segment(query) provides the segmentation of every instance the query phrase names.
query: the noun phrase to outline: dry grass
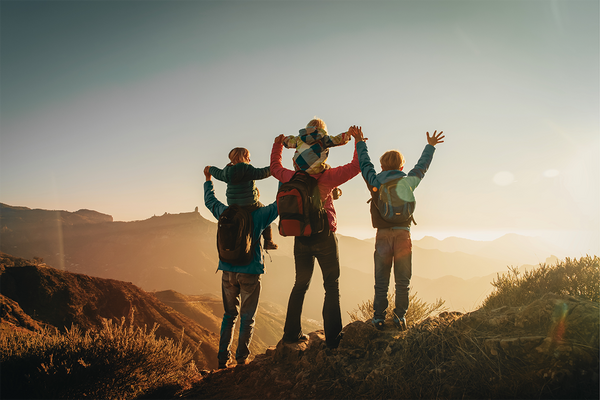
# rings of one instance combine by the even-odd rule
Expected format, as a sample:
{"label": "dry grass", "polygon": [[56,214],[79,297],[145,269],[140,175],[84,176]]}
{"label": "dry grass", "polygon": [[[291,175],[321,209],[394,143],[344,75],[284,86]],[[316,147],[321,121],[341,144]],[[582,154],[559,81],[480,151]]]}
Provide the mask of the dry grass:
{"label": "dry grass", "polygon": [[155,338],[156,326],[149,330],[134,327],[132,323],[127,324],[123,318],[119,325],[105,319],[101,330],[83,332],[75,325],[63,333],[47,330],[40,333],[13,330],[0,334],[0,361],[2,365],[1,384],[2,398],[84,398],[121,399],[132,398],[160,387],[177,385],[181,386],[197,374],[191,352],[169,339]]}
{"label": "dry grass", "polygon": [[525,305],[547,293],[566,294],[580,297],[595,302],[600,302],[600,273],[598,256],[588,256],[578,259],[566,258],[564,262],[560,262],[554,265],[541,264],[538,268],[521,273],[515,268],[509,268],[509,272],[498,276],[491,284],[496,288],[483,302],[483,307],[489,309],[498,308],[504,306],[512,307]]}
{"label": "dry grass", "polygon": [[[444,300],[439,299],[434,303],[428,303],[417,297],[417,291],[409,295],[409,305],[406,316],[407,326],[410,327],[420,323],[422,321],[431,316],[447,310]],[[352,322],[357,321],[361,321],[366,322],[372,320],[374,312],[372,299],[358,305],[358,308],[350,312],[349,315]],[[388,307],[386,311],[386,324],[391,326],[394,314],[395,295],[391,293],[388,296]]]}
{"label": "dry grass", "polygon": [[[443,312],[443,301],[428,305],[416,298],[416,293],[411,296],[410,308],[407,317],[409,328],[406,332],[397,333],[386,343],[367,348],[369,359],[347,378],[339,379],[340,371],[332,375],[331,379],[338,379],[343,387],[348,387],[347,392],[334,396],[338,398],[530,398],[597,398],[597,365],[598,341],[585,342],[590,337],[568,337],[570,345],[589,349],[589,355],[577,360],[568,357],[564,360],[559,355],[541,361],[542,355],[536,350],[528,348],[524,341],[529,336],[546,335],[553,320],[549,310],[538,327],[529,327],[527,331],[517,332],[514,322],[507,322],[506,328],[486,323],[501,314],[496,310],[504,306],[519,310],[541,299],[550,292],[560,295],[568,295],[587,300],[598,303],[599,270],[598,257],[587,257],[576,260],[568,259],[554,266],[542,265],[521,275],[514,269],[507,274],[499,276],[493,283],[495,290],[486,300],[477,317],[467,318],[458,314]],[[510,352],[492,355],[488,344],[502,339],[514,340],[520,344]],[[372,317],[372,302],[366,302],[351,313],[352,320],[368,322]],[[389,302],[393,306],[393,296],[389,296]],[[597,326],[597,317],[590,327]],[[580,331],[568,334],[584,335]],[[590,365],[582,360],[590,358]],[[573,367],[575,361],[581,370]],[[386,314],[390,316],[392,306]]]}

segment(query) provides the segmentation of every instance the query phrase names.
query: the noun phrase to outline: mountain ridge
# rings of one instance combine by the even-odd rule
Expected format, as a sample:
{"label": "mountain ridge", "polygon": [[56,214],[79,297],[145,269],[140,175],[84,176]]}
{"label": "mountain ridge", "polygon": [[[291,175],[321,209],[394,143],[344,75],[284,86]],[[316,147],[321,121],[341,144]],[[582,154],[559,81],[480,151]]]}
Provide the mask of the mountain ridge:
{"label": "mountain ridge", "polygon": [[[175,214],[166,213],[143,220],[126,222],[105,220],[101,223],[69,223],[73,219],[81,220],[81,216],[75,213],[27,209],[2,204],[0,211],[0,251],[28,259],[38,257],[59,269],[99,277],[131,282],[147,291],[173,290],[186,295],[220,295],[220,274],[216,274],[218,259],[216,247],[216,224],[202,217],[198,211]],[[422,249],[416,239],[413,243],[413,271],[412,288],[430,302],[442,297],[457,310],[471,309],[485,288],[460,284],[462,291],[454,290],[444,276],[451,275],[466,280],[478,277],[488,277],[507,270],[508,264],[504,261],[458,252],[448,253],[438,249]],[[363,302],[373,298],[373,243],[339,234],[338,238],[341,270],[340,284],[343,318],[348,321],[347,313]],[[263,277],[263,292],[260,300],[285,308],[294,281],[293,238],[280,236],[274,225],[274,239],[280,249],[265,253],[266,273]],[[323,291],[319,284],[312,284],[308,294],[304,312],[307,318],[320,320]],[[473,296],[470,300],[464,296],[469,290]],[[490,283],[480,285],[491,289]]]}
{"label": "mountain ridge", "polygon": [[[0,289],[2,297],[11,301],[4,301],[5,306],[2,317],[3,322],[19,320],[20,309],[40,326],[55,327],[60,330],[76,325],[84,330],[102,328],[102,319],[117,320],[125,319],[137,327],[151,326],[159,324],[156,335],[182,341],[195,351],[194,359],[200,366],[208,366],[217,362],[218,335],[201,326],[185,316],[166,306],[151,294],[146,292],[129,282],[100,278],[58,270],[46,265],[0,253]],[[36,326],[27,319],[25,327],[35,330]],[[17,304],[17,309],[12,302]]]}

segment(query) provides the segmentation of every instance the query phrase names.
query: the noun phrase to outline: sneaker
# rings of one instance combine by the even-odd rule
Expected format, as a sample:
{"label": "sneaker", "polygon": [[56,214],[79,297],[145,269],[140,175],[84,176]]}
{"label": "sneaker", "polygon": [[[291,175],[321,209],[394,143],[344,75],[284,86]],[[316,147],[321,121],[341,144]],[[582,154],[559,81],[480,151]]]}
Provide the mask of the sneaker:
{"label": "sneaker", "polygon": [[377,319],[373,318],[371,321],[371,322],[376,329],[381,331],[382,329],[383,331],[384,327],[385,324],[383,319]]}
{"label": "sneaker", "polygon": [[407,327],[405,317],[399,318],[395,316],[393,320],[396,327],[397,328],[401,331],[403,331],[407,330]]}
{"label": "sneaker", "polygon": [[265,241],[263,246],[265,250],[274,250],[278,249],[278,245],[276,244],[272,241]]}

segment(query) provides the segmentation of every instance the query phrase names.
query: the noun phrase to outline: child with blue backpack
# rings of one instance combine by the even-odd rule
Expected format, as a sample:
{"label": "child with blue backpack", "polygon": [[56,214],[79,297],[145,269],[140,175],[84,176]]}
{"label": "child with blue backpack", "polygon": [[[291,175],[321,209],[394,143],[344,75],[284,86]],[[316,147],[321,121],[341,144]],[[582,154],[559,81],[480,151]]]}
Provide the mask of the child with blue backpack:
{"label": "child with blue backpack", "polygon": [[[427,144],[419,160],[413,169],[407,174],[402,171],[405,163],[403,155],[398,150],[390,150],[383,154],[380,159],[382,172],[377,173],[370,159],[362,128],[359,127],[350,131],[357,141],[357,150],[361,172],[371,193],[370,210],[373,228],[377,228],[374,257],[375,291],[373,304],[374,312],[372,323],[379,330],[384,329],[386,313],[388,306],[388,288],[393,264],[395,284],[395,304],[393,322],[398,329],[406,330],[405,316],[409,305],[409,286],[412,273],[412,244],[410,234],[410,228],[415,204],[414,191],[424,176],[432,160],[436,144],[443,143],[443,132],[434,131],[431,137],[427,131]],[[384,196],[389,201],[383,201]]]}

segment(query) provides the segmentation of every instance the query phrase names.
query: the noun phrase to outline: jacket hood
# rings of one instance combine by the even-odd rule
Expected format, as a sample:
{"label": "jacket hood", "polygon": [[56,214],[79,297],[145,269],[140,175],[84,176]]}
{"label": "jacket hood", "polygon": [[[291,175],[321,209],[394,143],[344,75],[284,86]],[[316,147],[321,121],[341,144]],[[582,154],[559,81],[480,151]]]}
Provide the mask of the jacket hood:
{"label": "jacket hood", "polygon": [[377,178],[382,184],[398,178],[406,176],[406,175],[403,171],[397,170],[390,170],[388,171],[383,171],[378,174],[377,173]]}

